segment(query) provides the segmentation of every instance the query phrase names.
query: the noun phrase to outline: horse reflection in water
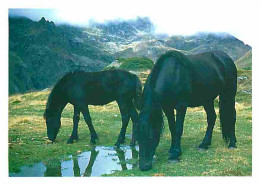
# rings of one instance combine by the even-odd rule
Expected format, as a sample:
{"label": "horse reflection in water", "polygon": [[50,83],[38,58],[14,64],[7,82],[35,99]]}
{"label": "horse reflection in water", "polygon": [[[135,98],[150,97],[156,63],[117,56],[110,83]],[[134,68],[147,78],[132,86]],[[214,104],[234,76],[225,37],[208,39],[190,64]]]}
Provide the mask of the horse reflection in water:
{"label": "horse reflection in water", "polygon": [[[96,151],[95,148],[91,151],[91,153],[90,160],[87,167],[85,172],[84,175],[86,177],[90,177],[92,173],[92,169],[97,156],[99,152],[100,151]],[[76,163],[75,161],[74,165],[74,167]],[[77,164],[78,166],[78,161]]]}
{"label": "horse reflection in water", "polygon": [[[100,176],[103,174],[110,174],[117,170],[125,170],[132,169],[138,166],[138,151],[134,148],[124,150],[117,148],[113,149],[105,149],[105,147],[94,147],[91,151],[85,152],[79,155],[72,155],[71,158],[73,159],[66,161],[58,161],[53,160],[49,161],[45,164],[46,168],[44,175],[50,177],[50,176],[54,177],[58,177],[63,176],[63,177],[70,176],[80,177],[81,176],[87,177],[94,176]],[[130,159],[135,160],[133,164],[130,164],[126,161]]]}
{"label": "horse reflection in water", "polygon": [[46,167],[46,171],[44,172],[44,176],[47,177],[58,177],[62,176],[61,169],[61,162],[59,161],[56,160],[58,159],[52,159],[48,161],[48,163],[47,161],[45,165]]}
{"label": "horse reflection in water", "polygon": [[[126,160],[127,160],[125,156],[125,151],[119,148],[116,148],[117,155],[119,159],[119,163],[121,166],[122,170],[128,170],[127,168],[127,164]],[[131,150],[132,154],[132,159],[137,160],[138,160],[138,151],[134,148],[131,149],[132,151]],[[133,163],[132,165],[132,169],[133,168],[137,167],[138,164],[137,163]]]}

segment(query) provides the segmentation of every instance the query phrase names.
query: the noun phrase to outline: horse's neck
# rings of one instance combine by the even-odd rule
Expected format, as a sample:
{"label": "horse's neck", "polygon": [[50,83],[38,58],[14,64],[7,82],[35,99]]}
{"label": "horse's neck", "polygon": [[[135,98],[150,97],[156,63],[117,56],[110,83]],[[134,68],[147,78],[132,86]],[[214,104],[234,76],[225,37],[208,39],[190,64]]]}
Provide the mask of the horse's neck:
{"label": "horse's neck", "polygon": [[55,90],[53,90],[50,96],[48,101],[47,106],[46,108],[51,110],[55,110],[59,112],[63,112],[62,111],[68,102],[65,97],[64,98],[60,90],[59,91],[59,87],[55,87]]}
{"label": "horse's neck", "polygon": [[61,115],[61,114],[63,110],[67,104],[67,102],[52,102],[51,100],[50,104],[49,102],[46,108],[46,110],[50,110],[51,112],[55,112],[56,114]]}
{"label": "horse's neck", "polygon": [[67,104],[68,103],[64,103],[58,107],[57,110],[57,111],[60,116],[62,112]]}
{"label": "horse's neck", "polygon": [[160,100],[158,96],[155,92],[150,89],[149,92],[146,93],[144,100],[143,108],[142,111],[143,109],[143,114],[146,115],[151,115],[155,110],[159,110],[161,109],[161,105]]}

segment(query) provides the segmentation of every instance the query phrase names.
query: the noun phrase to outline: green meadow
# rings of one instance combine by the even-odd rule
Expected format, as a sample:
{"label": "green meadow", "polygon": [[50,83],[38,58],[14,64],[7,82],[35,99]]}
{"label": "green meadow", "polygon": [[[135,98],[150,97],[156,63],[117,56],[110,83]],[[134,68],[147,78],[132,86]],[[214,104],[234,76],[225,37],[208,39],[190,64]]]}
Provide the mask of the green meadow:
{"label": "green meadow", "polygon": [[[170,147],[171,138],[166,117],[164,117],[165,123],[165,128],[158,147],[156,151],[156,158],[152,170],[143,172],[136,167],[130,170],[119,171],[105,176],[252,176],[252,96],[251,92],[252,88],[252,74],[251,70],[239,70],[238,75],[239,79],[238,84],[238,90],[236,99],[237,121],[236,125],[237,149],[229,150],[221,135],[219,117],[217,119],[213,135],[212,144],[208,150],[204,151],[198,151],[197,147],[203,138],[207,127],[206,119],[206,115],[202,107],[194,108],[189,108],[186,115],[182,140],[182,149],[183,153],[179,163],[170,163],[168,160],[168,151]],[[90,133],[81,114],[79,125],[79,141],[69,144],[66,143],[72,131],[72,125],[73,109],[72,105],[67,105],[62,115],[62,125],[55,143],[50,143],[47,139],[45,121],[42,117],[50,90],[46,91],[26,93],[26,94],[13,95],[9,97],[9,136],[8,140],[9,150],[9,172],[15,173],[20,171],[20,167],[32,165],[38,162],[50,162],[56,159],[59,160],[68,157],[68,155],[76,155],[85,151],[91,150],[92,146],[90,143]],[[99,136],[96,146],[113,146],[117,139],[121,126],[121,118],[118,106],[115,102],[102,106],[89,106],[90,112],[94,126]],[[139,75],[143,83],[146,79],[148,72]],[[130,122],[127,131],[127,135],[131,135],[132,123]],[[216,112],[218,116],[218,99],[215,103]],[[126,138],[126,145],[130,144],[130,138]]]}

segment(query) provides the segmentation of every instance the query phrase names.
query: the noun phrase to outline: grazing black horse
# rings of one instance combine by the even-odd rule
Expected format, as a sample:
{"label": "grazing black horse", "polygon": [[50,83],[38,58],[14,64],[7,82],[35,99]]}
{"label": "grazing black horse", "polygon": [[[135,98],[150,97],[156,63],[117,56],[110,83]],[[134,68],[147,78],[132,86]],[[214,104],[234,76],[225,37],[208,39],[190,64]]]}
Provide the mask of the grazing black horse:
{"label": "grazing black horse", "polygon": [[[117,101],[122,118],[122,127],[117,141],[115,145],[118,146],[122,143],[124,143],[126,129],[131,116],[131,118],[134,126],[138,119],[138,114],[135,108],[140,108],[140,100],[142,89],[141,83],[137,76],[126,71],[122,70],[105,70],[107,71],[93,72],[75,71],[67,74],[59,80],[52,90],[48,99],[44,116],[46,120],[47,129],[47,133],[49,140],[54,141],[61,125],[61,114],[65,106],[70,103],[74,106],[73,129],[71,136],[67,143],[71,143],[75,140],[78,140],[78,125],[80,113],[81,111],[90,130],[91,138],[90,142],[95,143],[95,141],[98,137],[92,123],[88,107],[88,105],[104,105],[113,101]],[[132,138],[132,145],[134,145],[134,138]]]}
{"label": "grazing black horse", "polygon": [[[205,136],[198,148],[207,149],[211,142],[213,129],[216,118],[216,114],[214,108],[214,100],[219,95],[219,105],[220,119],[222,130],[222,136],[229,144],[229,148],[236,148],[235,125],[236,117],[235,102],[235,98],[237,87],[237,72],[235,64],[229,56],[223,52],[219,51],[207,52],[195,55],[184,55],[177,51],[170,51],[159,58],[156,63],[145,84],[141,102],[141,109],[136,129],[137,139],[139,146],[139,168],[142,170],[148,170],[152,168],[152,162],[156,147],[158,146],[161,132],[163,128],[163,111],[167,117],[172,138],[169,160],[177,160],[181,153],[181,138],[183,131],[183,124],[187,107],[192,107],[203,106],[206,112],[208,125]],[[176,123],[175,118],[174,110],[176,110]]]}

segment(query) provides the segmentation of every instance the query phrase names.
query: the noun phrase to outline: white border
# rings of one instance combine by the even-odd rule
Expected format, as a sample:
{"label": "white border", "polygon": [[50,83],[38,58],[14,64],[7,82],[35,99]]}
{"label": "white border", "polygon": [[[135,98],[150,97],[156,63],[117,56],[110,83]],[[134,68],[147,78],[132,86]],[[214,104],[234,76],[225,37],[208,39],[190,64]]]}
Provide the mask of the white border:
{"label": "white border", "polygon": [[[249,24],[245,24],[250,27],[250,34],[253,34],[254,38],[250,44],[253,49],[253,177],[167,177],[153,178],[149,177],[139,178],[64,178],[8,178],[8,154],[7,150],[8,136],[8,61],[8,8],[51,8],[70,7],[70,4],[61,0],[50,1],[48,0],[39,0],[35,1],[31,0],[10,0],[7,2],[1,0],[0,11],[0,21],[1,25],[0,40],[0,76],[1,83],[0,98],[1,108],[0,112],[1,116],[0,118],[1,136],[0,144],[1,149],[0,168],[1,184],[8,185],[24,185],[22,184],[31,185],[44,185],[48,184],[55,185],[59,184],[72,185],[79,184],[90,185],[94,184],[111,185],[135,185],[141,183],[147,185],[162,185],[166,184],[179,185],[212,185],[210,186],[219,185],[243,185],[247,184],[254,185],[259,179],[260,168],[259,163],[259,148],[260,150],[259,141],[260,121],[258,112],[259,110],[259,97],[260,93],[257,83],[259,79],[260,50],[259,33],[260,35],[259,24],[259,8],[260,10],[259,1],[253,0],[242,1],[251,5],[251,9],[240,12],[246,16],[248,11],[253,11],[255,16],[253,17],[248,17]],[[124,1],[117,1],[111,0],[105,2],[105,9],[118,4],[124,4]],[[72,2],[74,7],[83,5],[90,6],[92,2],[84,0],[80,2],[75,0]],[[131,3],[136,6],[145,5],[149,9],[149,1],[141,1],[131,0]],[[169,1],[167,6],[173,6],[174,1]],[[235,3],[230,9],[232,15],[232,9],[236,8]],[[212,5],[214,8],[214,3],[218,3],[218,0],[212,1]],[[101,6],[101,1],[99,0],[94,1]],[[159,0],[157,4],[162,4],[164,0]],[[202,5],[199,4],[193,8],[197,8]]]}

